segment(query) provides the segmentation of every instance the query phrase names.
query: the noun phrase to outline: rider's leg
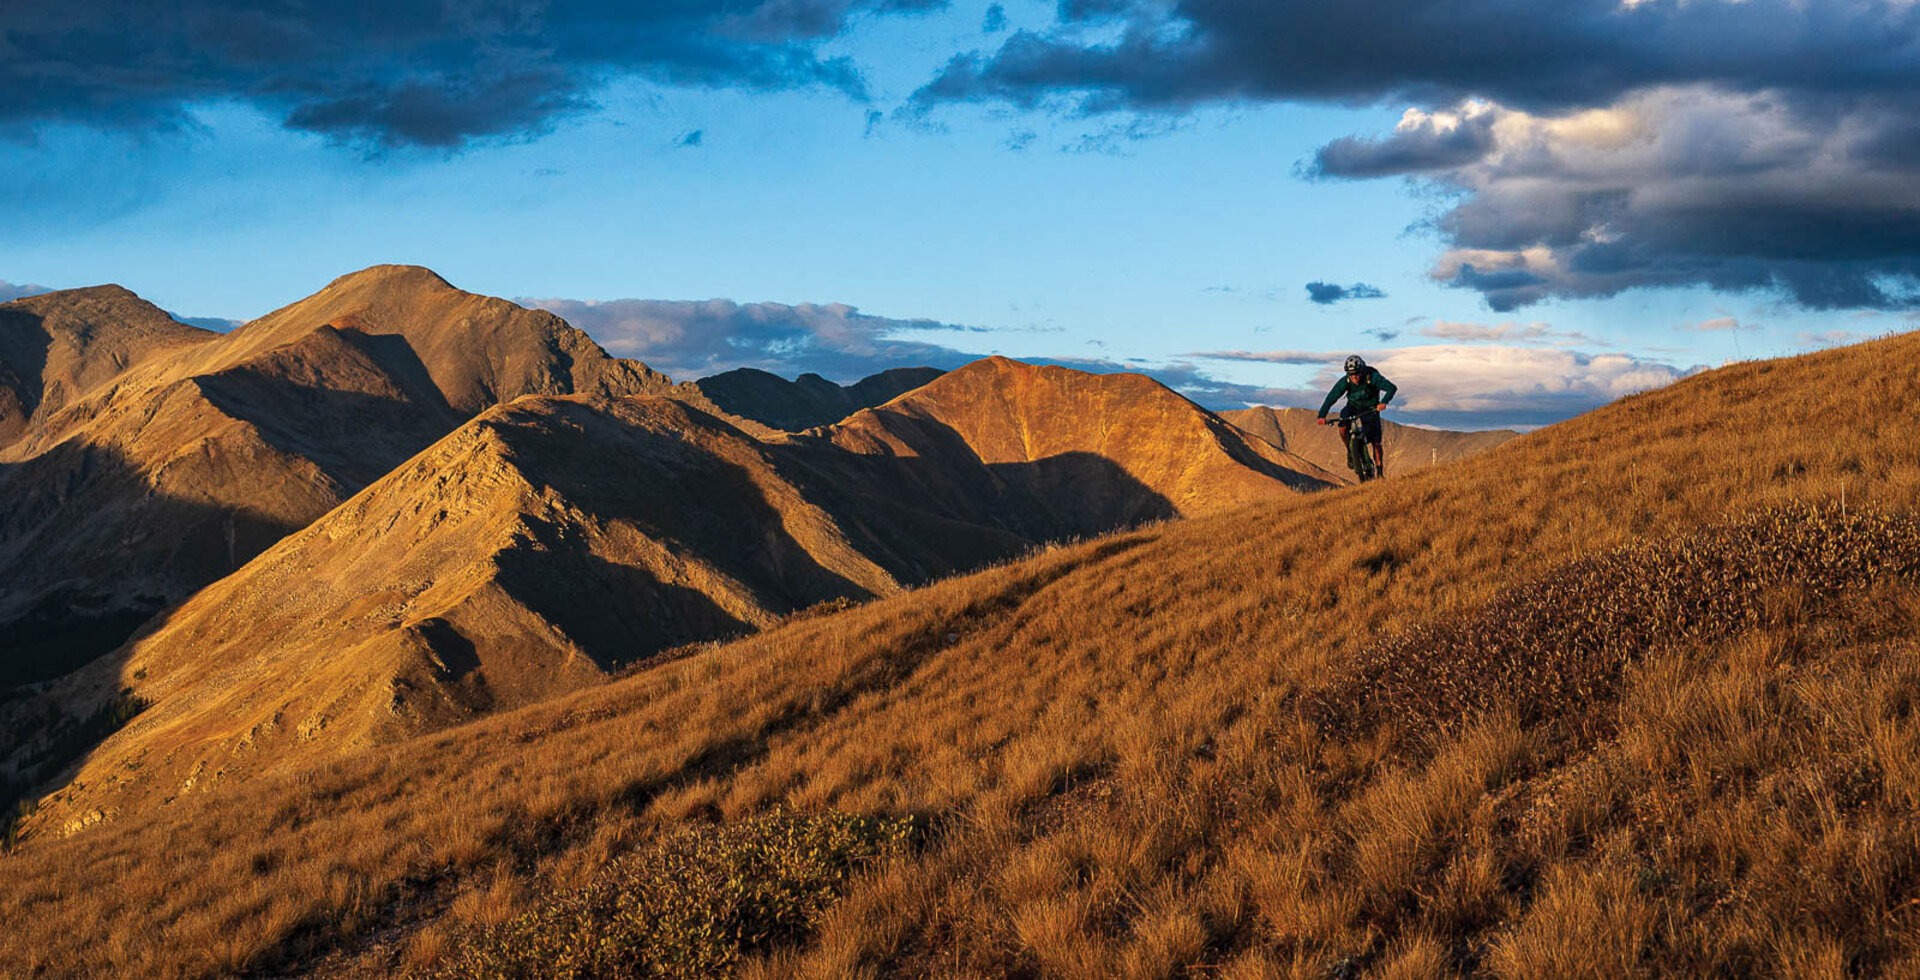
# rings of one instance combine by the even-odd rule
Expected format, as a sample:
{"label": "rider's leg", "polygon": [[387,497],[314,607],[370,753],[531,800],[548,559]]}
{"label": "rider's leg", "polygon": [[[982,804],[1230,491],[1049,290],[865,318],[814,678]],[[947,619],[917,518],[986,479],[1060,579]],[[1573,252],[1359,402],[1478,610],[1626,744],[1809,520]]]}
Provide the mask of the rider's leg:
{"label": "rider's leg", "polygon": [[1384,477],[1383,424],[1378,413],[1369,413],[1361,421],[1373,464],[1374,478]]}

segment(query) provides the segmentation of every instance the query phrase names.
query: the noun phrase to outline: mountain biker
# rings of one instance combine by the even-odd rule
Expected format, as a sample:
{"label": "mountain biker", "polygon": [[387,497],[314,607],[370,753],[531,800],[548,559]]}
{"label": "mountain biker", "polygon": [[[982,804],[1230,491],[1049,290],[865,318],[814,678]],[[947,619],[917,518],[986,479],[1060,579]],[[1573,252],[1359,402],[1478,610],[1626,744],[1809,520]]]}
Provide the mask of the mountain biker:
{"label": "mountain biker", "polygon": [[1332,405],[1343,395],[1347,398],[1338,418],[1342,440],[1348,438],[1351,424],[1357,418],[1360,422],[1364,436],[1371,448],[1376,479],[1384,476],[1384,457],[1380,413],[1397,391],[1397,387],[1357,354],[1346,357],[1343,367],[1345,375],[1333,385],[1318,413],[1320,424],[1336,424],[1326,416]]}

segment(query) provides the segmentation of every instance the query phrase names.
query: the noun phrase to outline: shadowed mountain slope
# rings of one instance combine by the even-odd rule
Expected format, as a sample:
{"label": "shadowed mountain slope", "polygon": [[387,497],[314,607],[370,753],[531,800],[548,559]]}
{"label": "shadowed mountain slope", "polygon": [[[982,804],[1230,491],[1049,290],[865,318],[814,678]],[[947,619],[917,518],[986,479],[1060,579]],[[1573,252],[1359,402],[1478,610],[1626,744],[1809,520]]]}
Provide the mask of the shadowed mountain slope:
{"label": "shadowed mountain slope", "polygon": [[[636,397],[612,400],[525,398],[482,415],[312,525],[193,597],[118,657],[67,681],[70,703],[105,700],[126,681],[154,706],[94,754],[59,803],[76,825],[147,807],[195,787],[331,757],[563,692],[667,647],[740,635],[821,601],[866,599],[1012,555],[1043,541],[1094,533],[1176,513],[1167,498],[1116,462],[1076,446],[1112,447],[1069,438],[1034,446],[1033,457],[988,444],[983,453],[950,429],[940,439],[856,453],[839,445],[838,430],[764,443],[720,418],[674,399]],[[1136,447],[1171,441],[1220,490],[1275,499],[1296,492],[1270,472],[1308,481],[1264,456],[1242,482],[1227,482],[1240,466],[1216,440],[1179,445],[1191,428],[1234,434],[1203,411],[1144,379],[1087,375],[1009,363],[954,376],[977,402],[971,422],[993,435],[986,410],[1058,412],[1060,405],[1025,405],[1035,383],[1073,389],[1079,417],[1048,423],[1099,426],[1107,413],[1125,419]],[[936,431],[929,415],[902,399],[870,414],[864,426],[911,416],[916,437]],[[1204,489],[1141,466],[1131,457],[1140,474],[1196,501]],[[1140,396],[1167,403],[1127,415]],[[1011,424],[1039,426],[1040,414]]]}
{"label": "shadowed mountain slope", "polygon": [[483,414],[322,518],[167,614],[124,655],[68,680],[76,702],[117,689],[124,674],[153,706],[99,752],[77,778],[94,792],[74,794],[86,809],[112,813],[231,779],[404,737],[491,710],[515,707],[604,678],[607,671],[672,645],[740,635],[798,607],[898,590],[894,579],[845,543],[833,521],[782,478],[764,447],[724,422],[674,399],[634,398],[590,404],[574,399],[527,398]]}
{"label": "shadowed mountain slope", "polygon": [[[0,452],[0,493],[11,505],[0,520],[0,684],[50,676],[116,645],[133,623],[241,565],[280,537],[307,524],[480,410],[525,394],[581,393],[601,398],[669,388],[669,380],[643,365],[609,358],[583,334],[547,313],[456,290],[423,268],[384,266],[340,278],[318,294],[225,334],[141,360],[57,411],[41,412],[15,443]],[[111,309],[151,309],[129,298]],[[128,330],[153,328],[150,315]]]}
{"label": "shadowed mountain slope", "polygon": [[[1292,452],[1341,477],[1342,482],[1352,483],[1352,475],[1346,464],[1346,451],[1335,426],[1321,426],[1310,409],[1260,407],[1220,412],[1221,417],[1275,447]],[[1396,477],[1430,465],[1451,462],[1492,448],[1520,435],[1512,430],[1461,432],[1407,426],[1383,419],[1383,446],[1388,474]]]}
{"label": "shadowed mountain slope", "polygon": [[[1850,381],[1871,370],[1895,403],[1920,396],[1920,335],[1846,349],[1711,371],[1490,450],[1480,465],[1434,467],[1398,479],[1090,541],[829,616],[811,617],[592,689],[370,753],[134,815],[68,840],[43,832],[5,859],[0,960],[7,973],[472,970],[518,911],[547,922],[620,884],[600,871],[637,841],[739,821],[773,807],[919,816],[925,829],[904,858],[855,868],[807,932],[747,952],[765,974],[1337,974],[1784,974],[1817,969],[1903,975],[1918,966],[1920,651],[1920,432],[1897,416],[1857,416]],[[600,934],[549,934],[557,953]]]}
{"label": "shadowed mountain slope", "polygon": [[219,334],[179,323],[163,311],[120,286],[107,286],[52,292],[0,305],[0,450],[18,440],[30,427],[111,378],[160,354],[208,342]]}
{"label": "shadowed mountain slope", "polygon": [[845,387],[808,372],[791,381],[766,371],[742,368],[701,379],[693,384],[724,411],[782,430],[795,431],[837,423],[860,409],[879,405],[938,378],[944,372],[933,368],[899,368],[877,373]]}

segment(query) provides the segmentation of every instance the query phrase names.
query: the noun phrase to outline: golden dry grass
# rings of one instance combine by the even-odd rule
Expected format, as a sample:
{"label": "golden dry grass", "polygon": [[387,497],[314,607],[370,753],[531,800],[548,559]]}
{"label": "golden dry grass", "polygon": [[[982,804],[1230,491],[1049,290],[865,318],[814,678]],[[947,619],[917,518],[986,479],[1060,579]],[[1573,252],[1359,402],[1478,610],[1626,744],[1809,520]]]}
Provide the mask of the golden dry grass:
{"label": "golden dry grass", "polygon": [[462,936],[588,886],[607,863],[694,824],[734,824],[774,810],[914,816],[929,828],[916,851],[867,870],[797,938],[741,963],[745,975],[1429,976],[1910,974],[1920,970],[1920,585],[1911,559],[1920,482],[1920,428],[1900,415],[1857,415],[1858,382],[1872,378],[1878,404],[1903,405],[1920,393],[1920,336],[1787,361],[1738,365],[1520,439],[1480,459],[1381,484],[1065,547],[896,598],[791,624],[572,696],[290,777],[196,797],[65,840],[33,839],[0,862],[0,973],[192,975],[290,969],[375,973],[457,957]]}

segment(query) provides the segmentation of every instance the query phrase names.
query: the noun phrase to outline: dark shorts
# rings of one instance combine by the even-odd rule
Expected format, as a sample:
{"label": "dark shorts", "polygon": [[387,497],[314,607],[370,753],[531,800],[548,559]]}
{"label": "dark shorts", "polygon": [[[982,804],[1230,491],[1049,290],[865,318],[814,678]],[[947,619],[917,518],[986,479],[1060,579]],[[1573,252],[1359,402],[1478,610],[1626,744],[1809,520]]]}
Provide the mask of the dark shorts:
{"label": "dark shorts", "polygon": [[1355,413],[1348,409],[1343,409],[1340,416],[1343,435],[1351,421],[1357,416],[1367,442],[1377,446],[1382,444],[1383,433],[1381,417],[1379,411],[1370,411],[1363,413]]}

